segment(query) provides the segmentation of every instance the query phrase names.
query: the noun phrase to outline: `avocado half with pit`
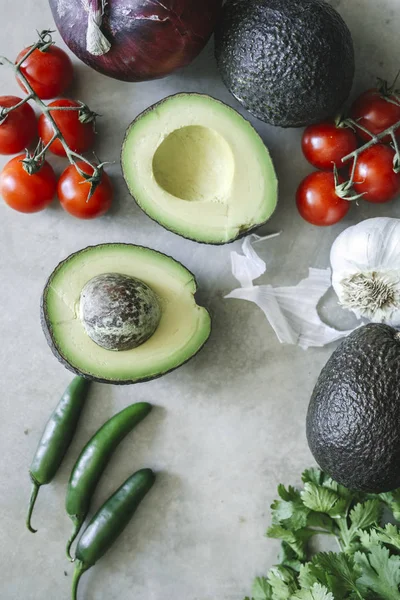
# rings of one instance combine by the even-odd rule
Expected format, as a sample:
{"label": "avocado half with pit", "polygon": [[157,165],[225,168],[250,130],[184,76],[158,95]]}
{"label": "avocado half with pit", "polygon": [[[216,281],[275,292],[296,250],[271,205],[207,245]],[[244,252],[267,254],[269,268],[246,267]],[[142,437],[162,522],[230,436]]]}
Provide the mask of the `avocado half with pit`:
{"label": "avocado half with pit", "polygon": [[195,296],[197,285],[194,276],[180,263],[168,256],[148,248],[129,244],[113,243],[89,247],[71,255],[57,266],[46,283],[41,302],[42,326],[48,342],[54,354],[68,369],[81,376],[105,383],[127,384],[150,380],[173,370],[186,362],[200,350],[210,336],[211,320],[208,311],[196,303]]}
{"label": "avocado half with pit", "polygon": [[123,145],[121,158],[123,174],[131,194],[147,215],[166,228],[184,237],[200,242],[214,244],[225,244],[245,235],[268,221],[275,209],[277,202],[277,179],[269,153],[262,140],[251,124],[232,108],[209,96],[192,93],[184,93],[169,97],[150,108],[136,118],[127,130]]}

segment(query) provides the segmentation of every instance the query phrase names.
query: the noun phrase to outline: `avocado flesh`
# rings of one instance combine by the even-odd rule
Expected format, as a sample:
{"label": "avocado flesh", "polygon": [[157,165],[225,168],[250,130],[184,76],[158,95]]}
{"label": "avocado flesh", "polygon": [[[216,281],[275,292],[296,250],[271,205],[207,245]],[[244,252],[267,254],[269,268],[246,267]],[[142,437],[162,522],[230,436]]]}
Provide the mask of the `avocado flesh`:
{"label": "avocado flesh", "polygon": [[231,241],[266,222],[274,212],[277,202],[277,181],[273,165],[267,149],[259,136],[248,121],[230,107],[208,96],[199,94],[179,94],[165,99],[142,114],[128,128],[123,146],[121,159],[124,176],[131,194],[142,209],[153,219],[166,228],[184,237],[204,243],[223,244]]}
{"label": "avocado flesh", "polygon": [[341,17],[328,3],[322,0],[229,0],[225,3],[215,34],[215,54],[221,76],[227,88],[248,111],[259,119],[275,126],[288,127],[299,127],[319,122],[337,114],[351,91],[355,68],[354,49],[350,31]]}
{"label": "avocado flesh", "polygon": [[[122,384],[152,379],[172,370],[184,363],[199,351],[209,337],[211,326],[209,313],[206,309],[197,305],[194,296],[197,288],[194,276],[182,265],[170,257],[147,248],[126,244],[106,244],[87,248],[70,256],[58,266],[48,280],[42,299],[42,324],[50,346],[57,357],[68,368],[78,374],[103,382]],[[80,294],[87,282],[102,273],[119,273],[139,279],[151,288],[157,296],[161,307],[161,319],[153,335],[144,343],[134,349],[117,352],[100,347],[88,336],[79,315]]]}
{"label": "avocado flesh", "polygon": [[335,351],[320,374],[310,402],[307,417],[307,437],[310,448],[317,462],[333,479],[351,489],[374,493],[380,493],[400,487],[400,333],[387,325],[369,324],[358,329],[345,339]]}

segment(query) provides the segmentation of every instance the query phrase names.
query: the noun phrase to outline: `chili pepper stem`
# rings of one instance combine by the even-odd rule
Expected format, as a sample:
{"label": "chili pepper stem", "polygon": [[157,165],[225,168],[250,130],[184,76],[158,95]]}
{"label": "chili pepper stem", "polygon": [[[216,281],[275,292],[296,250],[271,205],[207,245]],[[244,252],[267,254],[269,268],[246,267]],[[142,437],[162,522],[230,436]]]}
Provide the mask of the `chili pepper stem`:
{"label": "chili pepper stem", "polygon": [[71,517],[72,521],[73,521],[74,527],[73,531],[70,537],[67,542],[66,549],[66,553],[68,560],[72,561],[73,563],[75,559],[71,556],[71,547],[73,543],[78,535],[83,523],[83,520],[76,516],[73,517]]}
{"label": "chili pepper stem", "polygon": [[72,580],[72,593],[71,600],[77,600],[77,592],[80,579],[83,574],[87,569],[88,571],[88,567],[84,565],[81,561],[77,561],[75,567]]}
{"label": "chili pepper stem", "polygon": [[32,488],[31,495],[29,503],[28,513],[27,517],[26,522],[27,527],[30,532],[35,533],[38,531],[32,527],[31,523],[31,519],[33,511],[38,494],[41,485],[36,482],[36,481],[32,479]]}

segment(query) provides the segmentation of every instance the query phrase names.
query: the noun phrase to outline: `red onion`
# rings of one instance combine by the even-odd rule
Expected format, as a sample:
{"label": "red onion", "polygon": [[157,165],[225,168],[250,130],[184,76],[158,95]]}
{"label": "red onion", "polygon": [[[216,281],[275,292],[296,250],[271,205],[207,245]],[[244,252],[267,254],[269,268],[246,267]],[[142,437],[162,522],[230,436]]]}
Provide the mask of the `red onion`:
{"label": "red onion", "polygon": [[221,0],[49,0],[54,18],[61,35],[68,46],[81,60],[99,72],[114,78],[127,81],[143,81],[162,77],[190,63],[204,47],[212,33],[222,4]]}

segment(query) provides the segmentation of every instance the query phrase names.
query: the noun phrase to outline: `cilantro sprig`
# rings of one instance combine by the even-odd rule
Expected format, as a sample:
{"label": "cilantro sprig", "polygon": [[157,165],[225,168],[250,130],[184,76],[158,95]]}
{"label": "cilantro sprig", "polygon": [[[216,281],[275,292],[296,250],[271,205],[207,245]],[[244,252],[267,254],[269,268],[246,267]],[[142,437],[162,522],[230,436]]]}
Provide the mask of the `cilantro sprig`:
{"label": "cilantro sprig", "polygon": [[[280,563],[272,567],[265,577],[258,577],[254,582],[251,597],[244,600],[400,600],[400,528],[391,521],[400,521],[400,490],[377,495],[351,491],[337,483],[319,469],[313,468],[305,471],[302,476],[303,490],[278,485],[279,498],[272,503],[272,523],[267,532],[268,537],[281,540]],[[318,552],[311,540],[320,535],[331,536],[337,543],[339,552]]]}

